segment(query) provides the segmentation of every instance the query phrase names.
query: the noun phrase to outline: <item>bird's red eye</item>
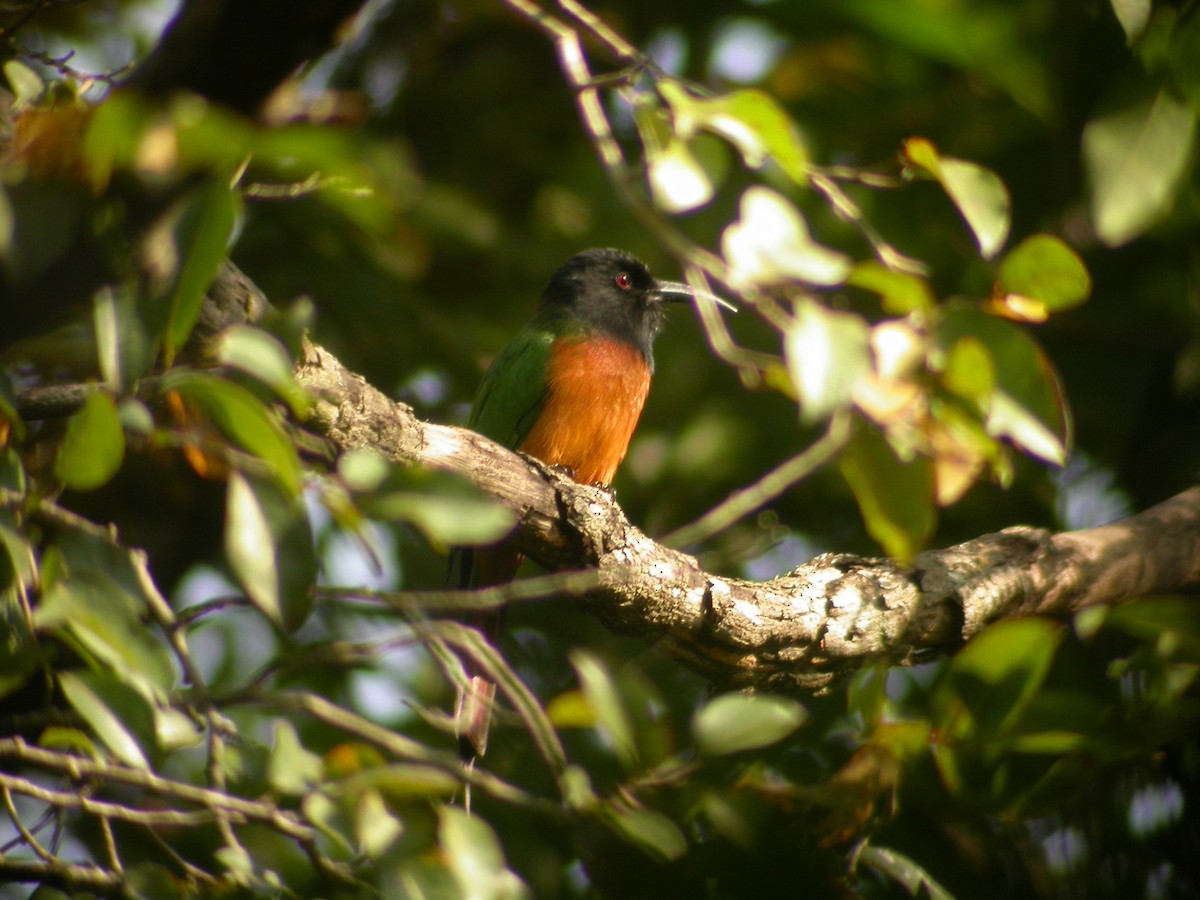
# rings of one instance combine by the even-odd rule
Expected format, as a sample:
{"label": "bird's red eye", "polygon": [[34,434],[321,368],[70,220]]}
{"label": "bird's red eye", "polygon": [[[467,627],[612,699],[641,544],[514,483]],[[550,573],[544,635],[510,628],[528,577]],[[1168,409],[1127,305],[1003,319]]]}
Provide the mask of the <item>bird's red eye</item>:
{"label": "bird's red eye", "polygon": [[630,275],[624,271],[615,276],[615,282],[618,287],[623,290],[628,290],[632,285],[632,279]]}

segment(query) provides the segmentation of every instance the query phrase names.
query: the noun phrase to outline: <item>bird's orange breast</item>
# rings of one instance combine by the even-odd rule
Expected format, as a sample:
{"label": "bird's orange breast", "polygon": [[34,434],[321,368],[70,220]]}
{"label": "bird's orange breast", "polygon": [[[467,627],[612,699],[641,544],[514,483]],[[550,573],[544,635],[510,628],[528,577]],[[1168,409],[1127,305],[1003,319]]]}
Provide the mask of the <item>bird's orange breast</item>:
{"label": "bird's orange breast", "polygon": [[609,484],[625,454],[647,397],[650,381],[650,371],[640,351],[625,342],[609,338],[589,337],[561,339],[552,348],[547,380],[548,393],[540,415],[518,449],[552,465],[570,467],[577,481],[587,484]]}

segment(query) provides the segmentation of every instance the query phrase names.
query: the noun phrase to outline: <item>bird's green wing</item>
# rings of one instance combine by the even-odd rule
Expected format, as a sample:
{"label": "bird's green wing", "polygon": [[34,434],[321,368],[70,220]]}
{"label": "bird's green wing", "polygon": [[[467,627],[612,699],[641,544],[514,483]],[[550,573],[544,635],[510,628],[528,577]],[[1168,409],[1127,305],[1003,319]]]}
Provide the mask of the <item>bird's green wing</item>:
{"label": "bird's green wing", "polygon": [[473,429],[509,448],[516,448],[528,433],[540,412],[547,393],[547,378],[554,335],[549,329],[530,326],[523,330],[504,348],[486,373],[476,397],[468,425]]}

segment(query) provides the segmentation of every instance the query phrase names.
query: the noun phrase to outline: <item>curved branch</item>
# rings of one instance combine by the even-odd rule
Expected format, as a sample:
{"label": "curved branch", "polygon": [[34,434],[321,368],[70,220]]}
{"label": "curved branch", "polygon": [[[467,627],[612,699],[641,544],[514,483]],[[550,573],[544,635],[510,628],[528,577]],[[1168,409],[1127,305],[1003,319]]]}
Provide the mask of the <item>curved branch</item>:
{"label": "curved branch", "polygon": [[677,658],[720,685],[795,692],[817,690],[868,661],[907,664],[956,647],[996,619],[1037,614],[1063,615],[1090,605],[1116,602],[1149,593],[1200,589],[1200,487],[1192,488],[1138,516],[1098,528],[1058,534],[1017,526],[952,547],[920,554],[912,565],[836,553],[824,554],[778,578],[758,583],[705,572],[693,557],[658,544],[628,522],[609,492],[583,485],[468,430],[422,422],[408,406],[391,400],[322,348],[306,344],[296,377],[319,398],[309,424],[342,450],[369,447],[394,460],[464,475],[519,516],[512,540],[529,556],[550,569],[597,567],[600,587],[580,595],[579,604],[615,632],[656,638]]}

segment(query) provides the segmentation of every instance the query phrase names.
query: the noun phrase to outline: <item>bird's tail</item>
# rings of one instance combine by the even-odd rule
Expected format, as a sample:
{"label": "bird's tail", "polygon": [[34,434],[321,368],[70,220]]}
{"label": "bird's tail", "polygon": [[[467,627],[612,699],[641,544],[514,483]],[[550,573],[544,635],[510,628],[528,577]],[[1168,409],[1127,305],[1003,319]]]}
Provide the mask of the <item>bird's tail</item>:
{"label": "bird's tail", "polygon": [[[486,751],[497,685],[480,671],[474,661],[468,655],[464,660],[468,681],[467,687],[459,689],[456,701],[455,718],[460,754],[464,760],[469,762],[484,755]],[[493,586],[511,581],[522,561],[522,556],[510,547],[501,545],[496,547],[469,549],[463,551],[462,583],[464,587],[477,588]],[[478,630],[489,642],[495,643],[504,617],[504,608],[474,611],[466,617],[466,624]]]}

